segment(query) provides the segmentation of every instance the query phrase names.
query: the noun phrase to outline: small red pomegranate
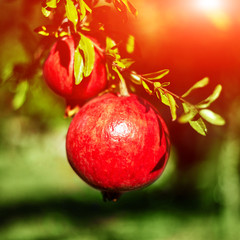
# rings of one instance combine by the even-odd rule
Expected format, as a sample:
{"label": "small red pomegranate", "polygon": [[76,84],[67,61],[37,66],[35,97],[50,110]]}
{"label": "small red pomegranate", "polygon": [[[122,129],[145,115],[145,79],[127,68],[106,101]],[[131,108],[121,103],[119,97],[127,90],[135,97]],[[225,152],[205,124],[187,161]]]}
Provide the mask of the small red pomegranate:
{"label": "small red pomegranate", "polygon": [[167,127],[160,115],[146,100],[135,95],[125,96],[119,96],[111,93],[106,94],[95,98],[86,103],[74,117],[69,127],[66,140],[66,146],[67,156],[70,164],[77,174],[86,182],[90,185],[102,191],[106,200],[114,200],[123,192],[132,190],[142,188],[152,183],[160,176],[164,169],[169,156],[170,141]]}
{"label": "small red pomegranate", "polygon": [[45,62],[43,68],[43,74],[46,81],[49,87],[57,94],[65,98],[69,102],[79,102],[79,100],[86,100],[95,96],[105,88],[107,83],[105,64],[105,59],[95,47],[95,61],[93,70],[89,77],[84,78],[79,85],[75,85],[74,68],[74,63],[75,45],[74,40],[72,36],[66,36],[56,42],[53,46],[48,57]]}

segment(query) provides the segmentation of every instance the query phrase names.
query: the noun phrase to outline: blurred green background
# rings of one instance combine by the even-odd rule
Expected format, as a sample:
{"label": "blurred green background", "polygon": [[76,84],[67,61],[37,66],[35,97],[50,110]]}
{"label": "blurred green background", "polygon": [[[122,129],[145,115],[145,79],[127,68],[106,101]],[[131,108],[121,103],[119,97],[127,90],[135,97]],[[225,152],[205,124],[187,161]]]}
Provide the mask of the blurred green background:
{"label": "blurred green background", "polygon": [[240,31],[239,2],[232,0],[228,2],[228,6],[214,12],[194,12],[185,1],[148,1],[132,0],[139,11],[138,19],[130,19],[128,31],[135,35],[142,55],[137,55],[136,71],[148,72],[169,67],[171,72],[167,78],[171,81],[171,87],[173,91],[180,94],[195,82],[206,76],[210,76],[211,84],[208,89],[210,93],[213,87],[220,82],[223,86],[223,92],[219,100],[211,108],[223,116],[228,123],[223,127],[208,126],[209,132],[206,138],[194,132],[189,126],[171,122],[168,109],[151,99],[162,113],[169,127],[172,143],[171,156],[165,171],[157,182],[145,189],[124,194],[117,203],[102,202],[101,194],[84,183],[78,178],[68,164],[65,151],[65,138],[70,120],[63,117],[65,103],[48,89],[43,80],[41,69],[42,62],[34,62],[34,57],[39,46],[50,46],[32,30],[48,21],[41,16],[41,0],[0,0],[0,77],[1,81],[0,98],[0,240],[49,240],[54,239],[79,240],[129,240],[133,239],[146,240],[200,240],[204,239],[221,240],[240,239],[240,147],[240,97],[239,93],[240,71]]}

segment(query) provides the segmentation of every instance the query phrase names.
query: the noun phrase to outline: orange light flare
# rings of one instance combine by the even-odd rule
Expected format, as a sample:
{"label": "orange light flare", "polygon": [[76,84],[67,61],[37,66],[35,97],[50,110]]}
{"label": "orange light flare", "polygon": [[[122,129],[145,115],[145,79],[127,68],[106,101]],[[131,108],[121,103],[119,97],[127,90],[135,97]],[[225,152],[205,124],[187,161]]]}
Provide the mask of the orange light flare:
{"label": "orange light flare", "polygon": [[223,92],[221,96],[225,95],[229,98],[237,97],[240,87],[240,13],[240,0],[218,0],[220,2],[209,2],[217,0],[209,0],[207,2],[199,0],[170,0],[166,1],[162,0],[157,1],[153,0],[133,0],[131,1],[138,10],[139,14],[136,20],[134,19],[132,28],[141,52],[141,57],[138,58],[134,66],[136,71],[140,73],[145,73],[167,68],[171,72],[161,81],[167,81],[171,82],[169,89],[179,94],[183,92],[197,81],[207,76],[211,79],[208,87],[201,90],[206,95],[219,83],[223,85]]}

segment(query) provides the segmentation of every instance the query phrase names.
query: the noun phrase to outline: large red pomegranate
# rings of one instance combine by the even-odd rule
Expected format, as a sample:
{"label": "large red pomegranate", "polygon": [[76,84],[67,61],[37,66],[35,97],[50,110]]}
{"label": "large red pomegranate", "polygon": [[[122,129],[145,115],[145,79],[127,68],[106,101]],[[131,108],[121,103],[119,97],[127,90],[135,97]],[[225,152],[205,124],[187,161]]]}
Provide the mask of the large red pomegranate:
{"label": "large red pomegranate", "polygon": [[152,183],[160,176],[164,169],[169,155],[170,140],[167,128],[159,113],[145,100],[135,95],[125,96],[119,96],[111,93],[106,94],[95,98],[86,103],[74,117],[69,127],[66,140],[66,146],[67,156],[70,164],[77,174],[86,182],[92,186],[102,191],[108,200],[113,200],[119,193],[144,187]]}
{"label": "large red pomegranate", "polygon": [[74,102],[81,100],[86,100],[95,96],[105,88],[107,83],[106,74],[105,63],[105,59],[95,47],[95,58],[94,67],[92,72],[89,77],[84,78],[79,85],[75,85],[74,68],[74,63],[75,45],[74,40],[72,36],[66,36],[56,42],[51,49],[50,53],[44,64],[43,69],[43,74],[46,81],[48,85],[54,92],[63,97],[69,102]]}

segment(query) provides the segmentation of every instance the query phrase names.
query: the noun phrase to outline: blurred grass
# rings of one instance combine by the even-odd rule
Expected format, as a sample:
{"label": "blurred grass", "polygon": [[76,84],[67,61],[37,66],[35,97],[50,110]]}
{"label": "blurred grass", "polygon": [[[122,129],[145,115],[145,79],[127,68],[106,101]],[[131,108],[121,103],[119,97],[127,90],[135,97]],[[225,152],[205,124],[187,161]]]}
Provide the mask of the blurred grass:
{"label": "blurred grass", "polygon": [[104,203],[99,192],[91,188],[80,180],[72,170],[67,162],[65,150],[65,137],[70,120],[61,121],[61,117],[55,119],[57,123],[49,129],[42,131],[37,122],[25,116],[14,114],[10,117],[1,118],[0,163],[0,212],[1,216],[0,233],[0,239],[13,240],[63,239],[110,240],[131,239],[148,240],[171,239],[186,240],[194,239],[198,240],[207,239],[234,239],[227,235],[219,206],[211,203],[212,199],[208,200],[211,204],[206,204],[198,192],[182,188],[177,189],[172,180],[176,172],[174,150],[168,166],[162,177],[155,183],[146,189],[124,194],[117,203]]}

